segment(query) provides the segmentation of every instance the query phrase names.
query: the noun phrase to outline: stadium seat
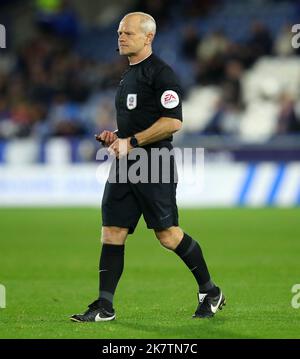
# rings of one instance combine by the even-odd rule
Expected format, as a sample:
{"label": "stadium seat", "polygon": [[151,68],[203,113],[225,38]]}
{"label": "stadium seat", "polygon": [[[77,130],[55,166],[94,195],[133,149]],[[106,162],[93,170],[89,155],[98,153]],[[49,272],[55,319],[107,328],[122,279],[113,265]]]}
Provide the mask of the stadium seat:
{"label": "stadium seat", "polygon": [[209,120],[213,115],[215,111],[217,102],[219,98],[219,92],[217,88],[212,86],[207,86],[203,87],[197,87],[192,90],[187,101],[184,101],[183,106],[183,110],[185,121],[184,130],[189,132],[198,131],[202,130]]}
{"label": "stadium seat", "polygon": [[252,143],[257,143],[267,141],[274,133],[276,124],[279,107],[278,105],[272,101],[261,100],[257,100],[248,105],[246,112],[242,115],[240,127],[240,137],[246,142]]}

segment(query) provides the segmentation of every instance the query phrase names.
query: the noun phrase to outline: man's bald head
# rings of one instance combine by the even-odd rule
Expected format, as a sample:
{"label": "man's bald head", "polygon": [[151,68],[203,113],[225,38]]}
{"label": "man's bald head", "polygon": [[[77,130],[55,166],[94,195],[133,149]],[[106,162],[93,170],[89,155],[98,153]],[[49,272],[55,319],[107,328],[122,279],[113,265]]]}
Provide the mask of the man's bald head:
{"label": "man's bald head", "polygon": [[153,17],[150,15],[146,13],[142,12],[131,12],[133,13],[129,13],[126,15],[124,17],[121,21],[122,21],[126,18],[130,17],[134,17],[139,21],[141,29],[145,34],[152,33],[153,35],[154,36],[156,32],[156,23]]}

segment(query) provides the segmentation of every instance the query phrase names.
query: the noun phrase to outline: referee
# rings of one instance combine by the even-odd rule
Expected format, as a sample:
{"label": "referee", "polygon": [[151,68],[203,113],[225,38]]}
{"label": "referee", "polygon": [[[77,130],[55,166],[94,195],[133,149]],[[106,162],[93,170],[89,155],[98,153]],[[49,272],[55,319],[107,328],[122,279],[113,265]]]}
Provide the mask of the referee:
{"label": "referee", "polygon": [[[99,298],[89,305],[85,313],[73,315],[70,319],[76,322],[110,321],[116,318],[113,301],[116,288],[123,271],[125,242],[128,235],[133,233],[142,214],[148,228],[152,229],[162,246],[176,253],[188,267],[196,279],[199,288],[198,297],[198,306],[193,316],[195,318],[203,318],[212,317],[225,303],[225,298],[221,290],[212,281],[199,244],[181,229],[178,224],[178,212],[176,202],[176,183],[175,176],[171,176],[171,181],[155,183],[110,182],[106,183],[102,204],[102,249],[99,268]],[[177,77],[169,66],[152,53],[152,44],[156,31],[156,23],[152,16],[141,12],[128,13],[121,21],[118,30],[118,45],[120,54],[128,57],[129,67],[121,79],[116,95],[117,124],[118,132],[104,131],[95,138],[109,148],[110,153],[115,153],[117,168],[121,158],[126,156],[136,148],[143,148],[151,156],[151,149],[155,148],[172,150],[172,134],[181,129],[182,123],[182,106],[181,102],[182,92]],[[170,160],[171,173],[175,168],[174,161]]]}

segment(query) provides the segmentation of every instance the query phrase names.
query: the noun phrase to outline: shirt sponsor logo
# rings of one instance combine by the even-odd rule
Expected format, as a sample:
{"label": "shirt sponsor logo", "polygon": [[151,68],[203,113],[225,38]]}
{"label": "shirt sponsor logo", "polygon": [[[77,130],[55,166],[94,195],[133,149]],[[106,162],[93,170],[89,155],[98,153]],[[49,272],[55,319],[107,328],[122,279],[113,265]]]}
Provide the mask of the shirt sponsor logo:
{"label": "shirt sponsor logo", "polygon": [[137,105],[137,94],[128,94],[127,97],[127,108],[130,110],[135,109]]}
{"label": "shirt sponsor logo", "polygon": [[179,103],[179,97],[177,93],[175,91],[171,90],[168,90],[164,92],[161,97],[161,102],[162,106],[168,109],[171,109],[177,107]]}

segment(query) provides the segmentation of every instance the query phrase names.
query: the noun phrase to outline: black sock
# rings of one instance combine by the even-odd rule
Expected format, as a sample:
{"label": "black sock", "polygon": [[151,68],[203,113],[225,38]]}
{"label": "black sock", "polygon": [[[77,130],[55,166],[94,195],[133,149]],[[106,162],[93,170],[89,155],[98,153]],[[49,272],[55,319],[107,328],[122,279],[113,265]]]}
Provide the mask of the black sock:
{"label": "black sock", "polygon": [[194,240],[186,234],[184,234],[183,238],[175,250],[175,252],[184,262],[192,272],[197,282],[201,293],[207,293],[213,296],[218,294],[218,289],[211,280],[209,272],[199,243]]}
{"label": "black sock", "polygon": [[109,311],[112,311],[113,307],[113,299],[116,288],[119,280],[123,271],[124,263],[124,250],[125,246],[121,245],[103,244],[100,258],[99,273],[99,304]]}

